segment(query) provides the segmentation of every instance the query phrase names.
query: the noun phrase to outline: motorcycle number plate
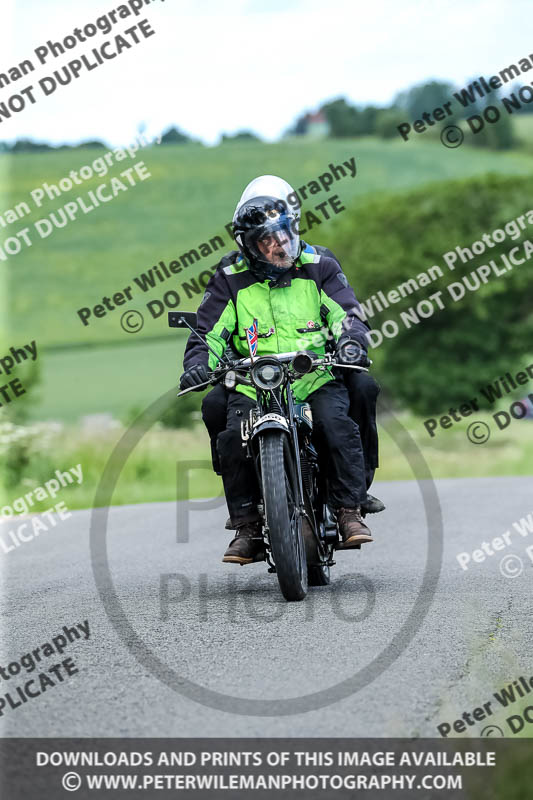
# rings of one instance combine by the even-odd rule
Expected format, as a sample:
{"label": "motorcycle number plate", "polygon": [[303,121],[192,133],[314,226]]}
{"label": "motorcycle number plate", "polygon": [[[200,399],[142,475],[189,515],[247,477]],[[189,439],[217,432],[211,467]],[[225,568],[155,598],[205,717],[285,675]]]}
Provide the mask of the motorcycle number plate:
{"label": "motorcycle number plate", "polygon": [[278,414],[274,413],[267,413],[254,422],[254,428],[266,422],[272,421],[277,423],[288,430],[288,424],[286,419],[282,416]]}

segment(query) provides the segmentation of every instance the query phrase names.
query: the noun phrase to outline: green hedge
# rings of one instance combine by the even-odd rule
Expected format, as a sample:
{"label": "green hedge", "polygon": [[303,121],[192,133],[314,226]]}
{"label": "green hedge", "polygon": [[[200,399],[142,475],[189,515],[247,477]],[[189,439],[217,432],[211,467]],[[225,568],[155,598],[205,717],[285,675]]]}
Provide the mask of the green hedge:
{"label": "green hedge", "polygon": [[[517,370],[533,360],[532,259],[501,277],[493,276],[476,291],[468,291],[461,301],[454,303],[445,286],[458,281],[492,259],[502,268],[500,256],[529,238],[533,242],[533,224],[529,225],[514,242],[508,235],[504,241],[464,264],[458,259],[452,272],[443,259],[443,254],[458,246],[471,248],[472,243],[533,208],[533,176],[510,178],[488,175],[480,178],[434,184],[408,193],[373,197],[343,214],[324,236],[309,237],[309,241],[328,245],[338,257],[359,299],[364,301],[381,289],[384,294],[435,265],[440,266],[444,275],[371,318],[372,327],[378,329],[389,319],[399,323],[399,333],[393,338],[387,338],[371,352],[380,380],[402,404],[423,415],[443,414],[448,407],[479,395],[479,387],[509,371]],[[440,290],[445,307],[409,329],[401,322],[400,313]]]}

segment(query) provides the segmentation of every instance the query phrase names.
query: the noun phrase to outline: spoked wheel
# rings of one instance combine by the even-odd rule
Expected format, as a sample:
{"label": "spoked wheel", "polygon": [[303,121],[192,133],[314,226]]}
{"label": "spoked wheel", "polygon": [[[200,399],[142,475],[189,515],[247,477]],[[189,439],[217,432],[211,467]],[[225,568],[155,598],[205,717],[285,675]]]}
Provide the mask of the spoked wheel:
{"label": "spoked wheel", "polygon": [[301,519],[296,502],[297,493],[294,468],[286,434],[280,431],[271,430],[262,433],[260,443],[261,469],[266,520],[269,530],[269,538],[281,592],[287,601],[298,601],[305,598],[308,586],[306,556],[302,533]]}

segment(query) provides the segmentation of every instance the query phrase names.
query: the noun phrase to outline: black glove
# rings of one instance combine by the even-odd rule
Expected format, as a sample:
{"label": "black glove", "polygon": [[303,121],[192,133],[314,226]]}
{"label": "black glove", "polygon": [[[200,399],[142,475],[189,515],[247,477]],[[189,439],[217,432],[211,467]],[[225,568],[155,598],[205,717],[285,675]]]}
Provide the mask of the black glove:
{"label": "black glove", "polygon": [[198,385],[207,382],[209,377],[207,367],[203,364],[198,364],[189,368],[181,375],[180,382],[180,390],[188,389],[195,387],[195,390],[198,391],[206,387]]}
{"label": "black glove", "polygon": [[368,358],[366,349],[357,341],[347,336],[342,336],[338,341],[335,352],[336,360],[340,363],[352,366],[368,367],[371,363]]}

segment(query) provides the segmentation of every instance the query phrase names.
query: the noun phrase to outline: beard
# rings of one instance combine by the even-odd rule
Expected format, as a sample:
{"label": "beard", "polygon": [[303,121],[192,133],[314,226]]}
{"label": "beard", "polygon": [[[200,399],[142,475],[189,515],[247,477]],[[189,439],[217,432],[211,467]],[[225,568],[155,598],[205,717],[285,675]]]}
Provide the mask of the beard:
{"label": "beard", "polygon": [[288,267],[292,265],[292,260],[288,254],[282,249],[279,249],[271,254],[268,260],[275,266],[280,267]]}

